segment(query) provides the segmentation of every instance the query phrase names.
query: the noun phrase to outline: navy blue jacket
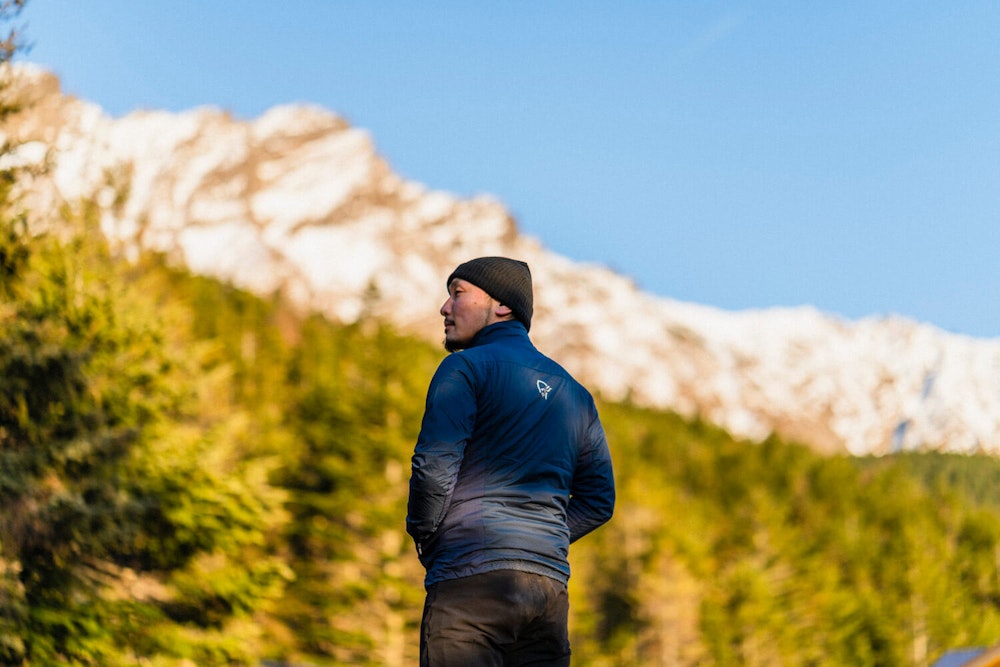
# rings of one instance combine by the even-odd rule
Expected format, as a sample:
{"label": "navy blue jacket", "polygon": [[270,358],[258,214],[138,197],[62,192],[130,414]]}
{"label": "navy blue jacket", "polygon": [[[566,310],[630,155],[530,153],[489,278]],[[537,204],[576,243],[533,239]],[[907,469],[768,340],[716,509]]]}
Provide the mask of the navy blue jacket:
{"label": "navy blue jacket", "polygon": [[430,384],[422,426],[413,457],[406,525],[426,571],[425,585],[500,569],[534,572],[565,582],[569,580],[568,545],[611,519],[615,498],[612,464],[606,439],[592,396],[560,366],[537,351],[520,321],[504,321],[481,329],[468,349],[449,355],[441,363]]}

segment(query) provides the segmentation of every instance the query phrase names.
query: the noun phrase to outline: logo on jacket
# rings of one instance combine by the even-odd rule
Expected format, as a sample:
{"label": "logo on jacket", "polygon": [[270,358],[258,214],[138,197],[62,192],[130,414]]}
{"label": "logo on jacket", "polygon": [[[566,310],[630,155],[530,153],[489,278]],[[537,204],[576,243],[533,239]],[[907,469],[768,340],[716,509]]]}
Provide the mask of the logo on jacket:
{"label": "logo on jacket", "polygon": [[536,385],[539,392],[543,399],[547,399],[548,395],[553,388],[542,380],[537,380]]}

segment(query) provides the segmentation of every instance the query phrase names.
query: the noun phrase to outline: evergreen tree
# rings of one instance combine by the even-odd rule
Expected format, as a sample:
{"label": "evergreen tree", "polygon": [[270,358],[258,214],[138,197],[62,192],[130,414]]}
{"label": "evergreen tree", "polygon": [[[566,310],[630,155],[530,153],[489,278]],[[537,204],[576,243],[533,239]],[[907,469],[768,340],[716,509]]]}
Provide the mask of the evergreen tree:
{"label": "evergreen tree", "polygon": [[22,217],[0,219],[4,301],[0,315],[0,465],[0,552],[4,594],[0,599],[0,648],[4,664],[115,664],[153,655],[197,658],[200,665],[249,661],[247,636],[234,638],[231,625],[250,615],[261,601],[278,594],[282,571],[279,563],[263,554],[264,530],[276,521],[266,484],[253,481],[255,463],[234,450],[233,423],[214,419],[197,394],[200,370],[171,356],[163,333],[149,323],[156,320],[152,306],[119,291],[123,281],[110,270],[115,264],[93,225],[62,242],[54,236],[32,237]]}

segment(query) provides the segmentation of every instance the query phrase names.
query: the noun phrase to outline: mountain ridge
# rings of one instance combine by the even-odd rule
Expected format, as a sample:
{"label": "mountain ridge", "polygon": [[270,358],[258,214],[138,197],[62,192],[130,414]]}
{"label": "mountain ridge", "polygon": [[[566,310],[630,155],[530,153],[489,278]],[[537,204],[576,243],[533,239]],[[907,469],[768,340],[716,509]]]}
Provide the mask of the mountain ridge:
{"label": "mountain ridge", "polygon": [[149,249],[161,252],[196,273],[213,276],[260,294],[282,291],[297,304],[345,323],[376,316],[425,338],[439,341],[443,335],[438,309],[445,296],[444,278],[459,263],[474,256],[500,254],[522,258],[532,266],[536,298],[532,337],[538,346],[602,396],[703,417],[743,437],[760,440],[773,431],[826,451],[866,454],[925,448],[1000,454],[1000,340],[975,339],[895,316],[848,321],[808,306],[730,312],[644,293],[627,277],[600,265],[575,262],[547,250],[540,240],[524,235],[500,200],[485,196],[463,199],[399,177],[376,151],[371,136],[328,110],[309,105],[279,105],[253,120],[238,120],[210,106],[178,113],[147,110],[112,119],[96,105],[63,94],[54,75],[34,67],[22,67],[19,84],[33,105],[8,131],[7,140],[20,145],[7,160],[48,167],[28,182],[25,193],[30,210],[53,211],[60,203],[91,199],[100,206],[102,230],[126,255]]}

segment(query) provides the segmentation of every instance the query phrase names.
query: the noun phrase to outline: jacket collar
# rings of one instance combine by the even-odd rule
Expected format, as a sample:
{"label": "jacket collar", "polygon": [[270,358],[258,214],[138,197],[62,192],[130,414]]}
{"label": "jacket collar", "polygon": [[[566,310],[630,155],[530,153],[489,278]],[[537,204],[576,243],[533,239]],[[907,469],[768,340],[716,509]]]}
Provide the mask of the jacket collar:
{"label": "jacket collar", "polygon": [[489,325],[480,330],[475,336],[470,344],[468,349],[489,343],[494,343],[503,340],[510,342],[520,339],[530,344],[527,330],[523,323],[518,320],[507,320]]}

